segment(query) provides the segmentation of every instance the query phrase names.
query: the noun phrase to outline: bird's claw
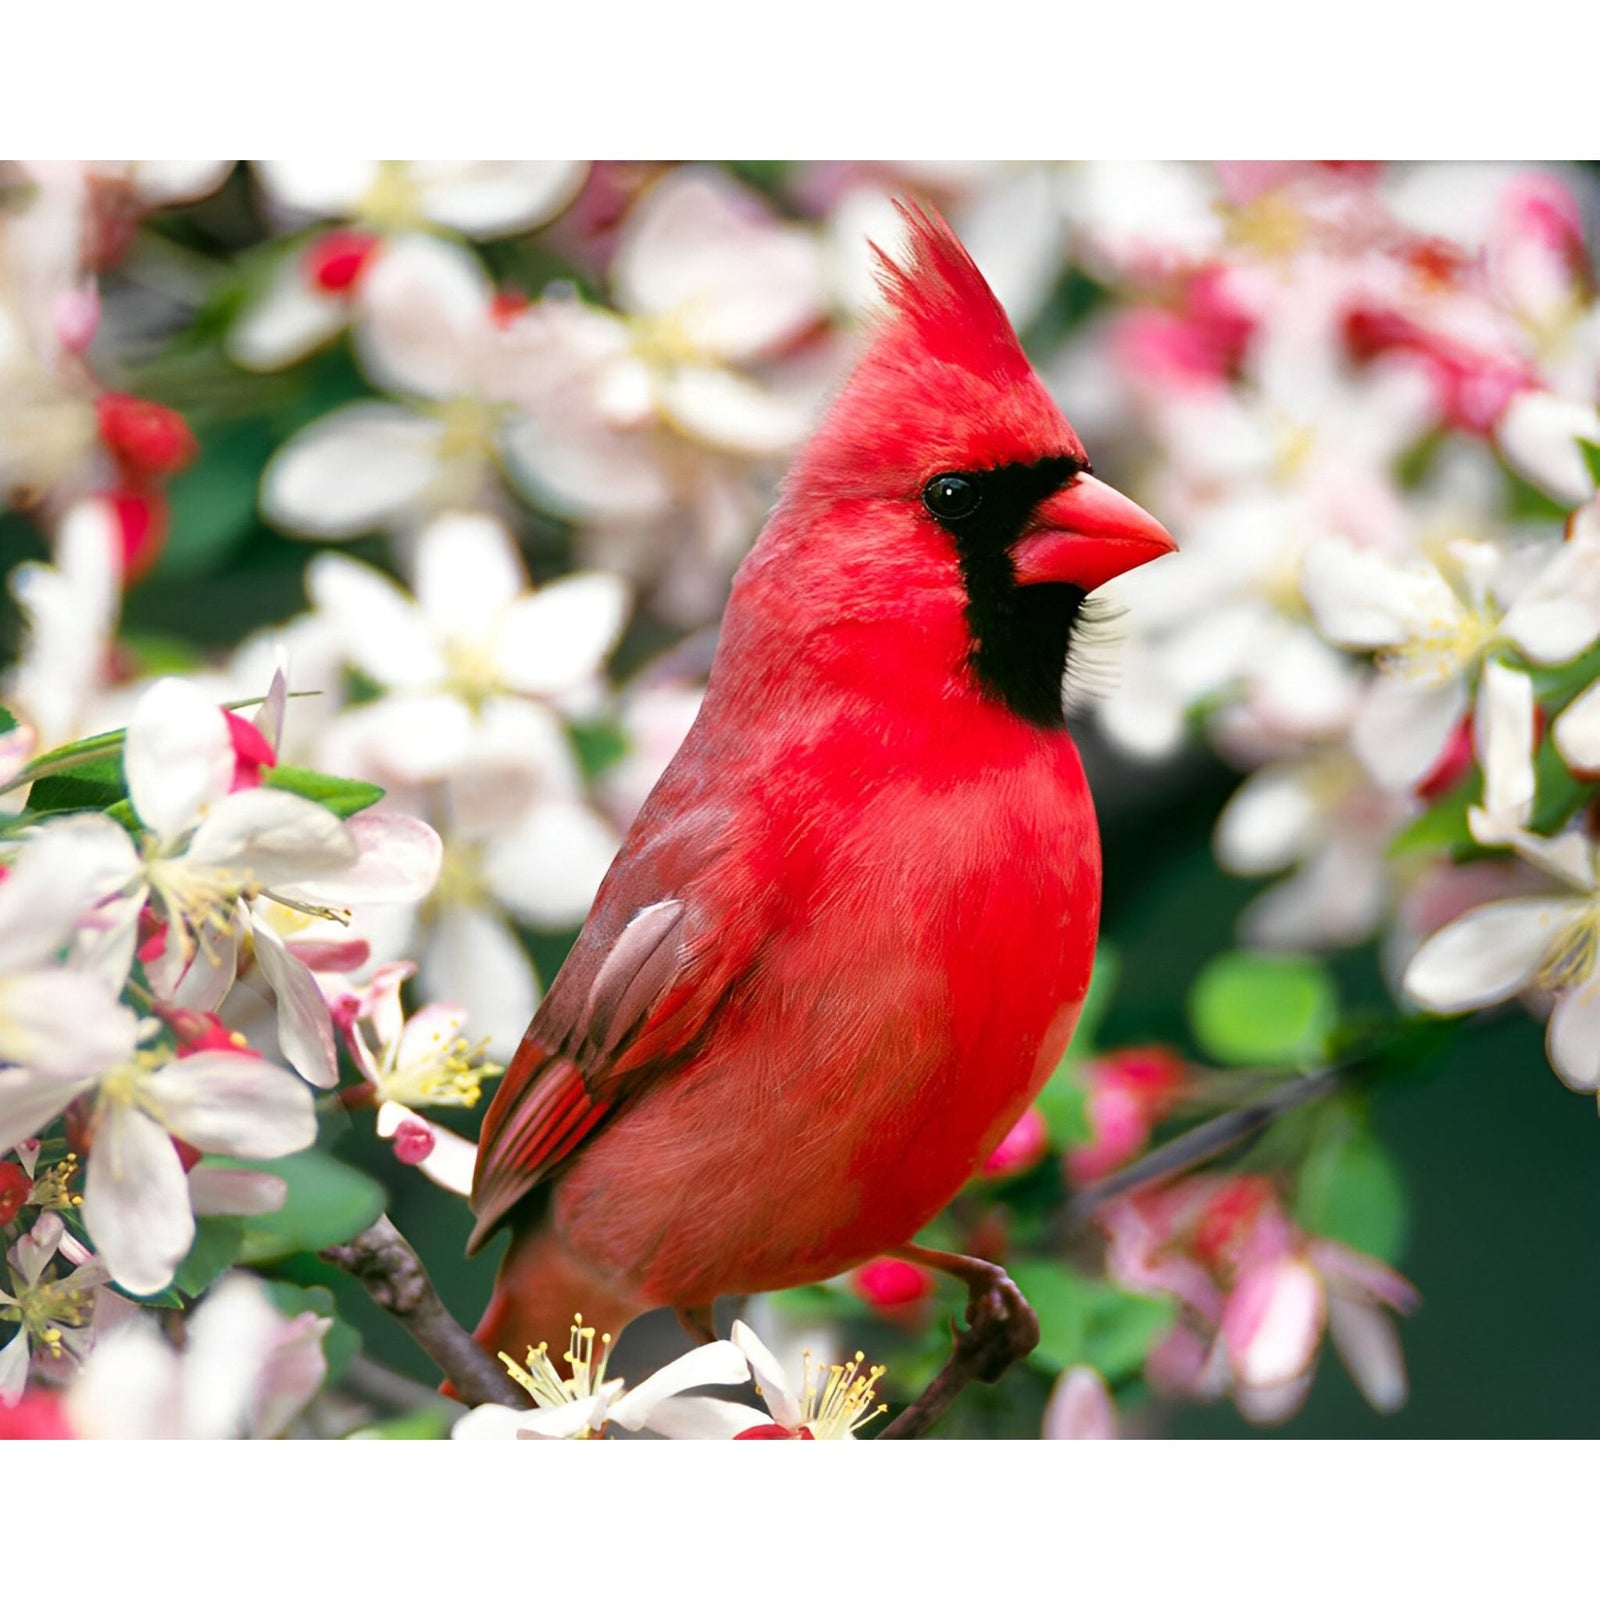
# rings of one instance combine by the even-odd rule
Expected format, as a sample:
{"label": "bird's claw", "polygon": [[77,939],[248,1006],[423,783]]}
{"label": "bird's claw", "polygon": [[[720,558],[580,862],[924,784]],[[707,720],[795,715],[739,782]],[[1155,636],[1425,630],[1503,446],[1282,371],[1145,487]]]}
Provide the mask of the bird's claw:
{"label": "bird's claw", "polygon": [[992,1274],[971,1283],[966,1313],[968,1326],[956,1332],[956,1355],[972,1378],[984,1382],[995,1383],[1012,1364],[1026,1358],[1039,1345],[1040,1327],[1036,1313],[1012,1279],[998,1268],[991,1268]]}

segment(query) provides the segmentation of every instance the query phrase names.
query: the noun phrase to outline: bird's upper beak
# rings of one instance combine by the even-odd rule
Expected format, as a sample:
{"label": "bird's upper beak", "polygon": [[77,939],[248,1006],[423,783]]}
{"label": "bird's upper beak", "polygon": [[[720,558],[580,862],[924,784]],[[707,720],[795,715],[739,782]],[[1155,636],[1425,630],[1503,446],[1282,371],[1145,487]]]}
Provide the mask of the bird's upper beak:
{"label": "bird's upper beak", "polygon": [[1165,528],[1136,503],[1089,474],[1081,472],[1039,505],[1026,533],[1011,550],[1018,584],[1067,583],[1089,591],[1114,577],[1176,550],[1176,544]]}

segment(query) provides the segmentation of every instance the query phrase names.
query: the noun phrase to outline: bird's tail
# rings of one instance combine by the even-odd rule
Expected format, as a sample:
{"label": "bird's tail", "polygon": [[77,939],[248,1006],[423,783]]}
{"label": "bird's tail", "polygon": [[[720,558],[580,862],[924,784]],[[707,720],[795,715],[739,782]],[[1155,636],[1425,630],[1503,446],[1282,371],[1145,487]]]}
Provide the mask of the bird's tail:
{"label": "bird's tail", "polygon": [[602,1333],[619,1334],[624,1326],[648,1306],[608,1285],[580,1260],[572,1255],[547,1227],[537,1227],[517,1232],[499,1270],[495,1290],[473,1337],[492,1356],[502,1352],[521,1363],[530,1349],[546,1342],[556,1354],[567,1347],[569,1330],[576,1316]]}

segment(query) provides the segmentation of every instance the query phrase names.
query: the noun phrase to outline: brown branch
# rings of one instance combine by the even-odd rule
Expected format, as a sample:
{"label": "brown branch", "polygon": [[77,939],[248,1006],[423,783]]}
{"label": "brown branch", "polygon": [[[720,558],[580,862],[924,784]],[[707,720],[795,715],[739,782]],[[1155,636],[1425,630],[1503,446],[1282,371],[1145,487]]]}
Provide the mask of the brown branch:
{"label": "brown branch", "polygon": [[355,1276],[376,1303],[394,1316],[450,1382],[460,1399],[470,1406],[493,1402],[526,1410],[529,1398],[500,1365],[478,1347],[442,1304],[414,1250],[385,1214],[349,1242],[321,1250],[321,1258]]}

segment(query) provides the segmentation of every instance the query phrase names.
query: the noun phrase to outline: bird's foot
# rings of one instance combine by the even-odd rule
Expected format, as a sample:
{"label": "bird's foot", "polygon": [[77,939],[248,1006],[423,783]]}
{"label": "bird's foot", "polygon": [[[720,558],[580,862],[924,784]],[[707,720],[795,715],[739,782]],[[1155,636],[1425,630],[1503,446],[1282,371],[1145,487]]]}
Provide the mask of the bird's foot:
{"label": "bird's foot", "polygon": [[955,1358],[967,1378],[990,1383],[997,1381],[1009,1366],[1029,1356],[1039,1343],[1040,1329],[1036,1313],[1011,1278],[999,1266],[979,1258],[907,1245],[893,1254],[956,1277],[969,1287],[965,1329],[952,1328],[955,1341]]}

